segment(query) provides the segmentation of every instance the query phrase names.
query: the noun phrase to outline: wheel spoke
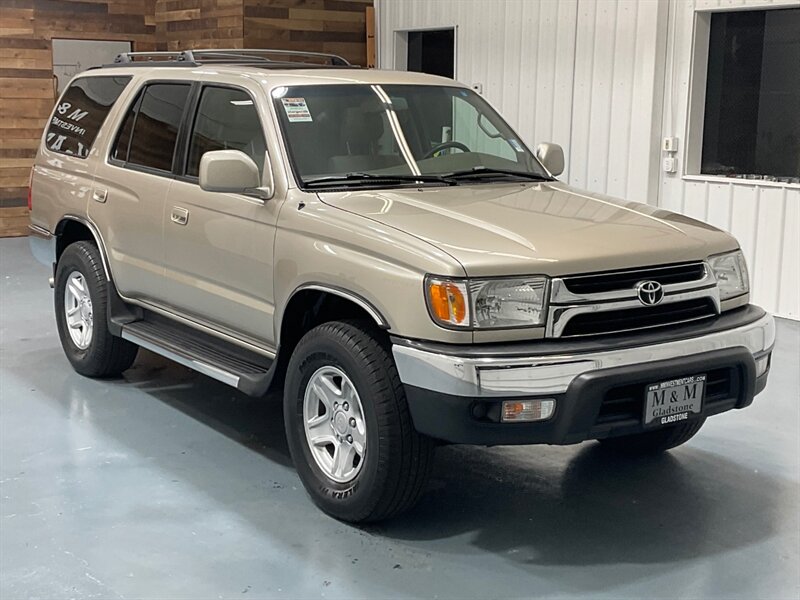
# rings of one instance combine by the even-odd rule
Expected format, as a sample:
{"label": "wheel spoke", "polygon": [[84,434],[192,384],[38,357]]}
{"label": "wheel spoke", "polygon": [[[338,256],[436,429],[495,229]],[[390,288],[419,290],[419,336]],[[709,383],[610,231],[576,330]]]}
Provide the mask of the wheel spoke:
{"label": "wheel spoke", "polygon": [[309,435],[309,441],[311,445],[319,448],[324,447],[329,445],[333,445],[338,448],[340,444],[332,433],[321,433],[317,435]]}
{"label": "wheel spoke", "polygon": [[71,279],[68,285],[68,289],[70,293],[78,302],[84,294],[82,289],[78,287],[75,279]]}
{"label": "wheel spoke", "polygon": [[88,324],[84,323],[82,334],[82,343],[87,347],[91,340],[92,327]]}
{"label": "wheel spoke", "polygon": [[314,437],[325,436],[332,437],[332,431],[329,414],[327,413],[323,415],[314,416],[307,420],[307,428],[309,435]]}
{"label": "wheel spoke", "polygon": [[326,391],[328,399],[335,398],[336,400],[340,400],[342,395],[342,390],[336,386],[333,380],[330,376],[321,376],[320,379]]}
{"label": "wheel spoke", "polygon": [[334,409],[334,401],[330,394],[328,389],[319,383],[317,382],[312,384],[312,389],[314,393],[319,400],[325,407],[327,413],[332,413]]}
{"label": "wheel spoke", "polygon": [[359,455],[363,455],[363,450],[366,443],[366,438],[365,434],[361,428],[356,428],[352,430],[353,441],[353,445],[357,447]]}
{"label": "wheel spoke", "polygon": [[353,461],[355,454],[352,446],[345,444],[339,444],[336,448],[333,459],[333,474],[337,477],[342,478],[346,472],[352,469]]}
{"label": "wheel spoke", "polygon": [[73,307],[66,312],[67,317],[71,317],[77,313],[80,309],[80,306],[76,303]]}

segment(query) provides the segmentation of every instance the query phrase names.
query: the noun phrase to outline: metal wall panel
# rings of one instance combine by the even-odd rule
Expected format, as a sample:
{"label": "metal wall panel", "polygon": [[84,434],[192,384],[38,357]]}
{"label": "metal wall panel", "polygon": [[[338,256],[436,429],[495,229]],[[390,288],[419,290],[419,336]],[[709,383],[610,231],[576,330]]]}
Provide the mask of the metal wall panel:
{"label": "metal wall panel", "polygon": [[[795,319],[800,317],[800,186],[722,180],[718,178],[686,175],[686,148],[678,148],[678,173],[662,175],[659,204],[667,209],[687,214],[731,232],[739,241],[746,256],[750,270],[753,301],[778,315]],[[800,5],[796,0],[777,0],[773,2],[758,0],[674,0],[670,5],[666,67],[667,78],[663,112],[663,136],[677,136],[680,144],[685,142],[690,111],[690,91],[696,11],[769,8]]]}

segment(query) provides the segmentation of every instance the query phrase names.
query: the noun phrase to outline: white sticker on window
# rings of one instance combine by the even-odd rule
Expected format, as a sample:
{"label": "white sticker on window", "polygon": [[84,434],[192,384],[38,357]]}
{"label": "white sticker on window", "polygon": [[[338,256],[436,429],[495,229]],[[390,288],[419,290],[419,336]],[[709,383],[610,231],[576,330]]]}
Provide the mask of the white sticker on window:
{"label": "white sticker on window", "polygon": [[288,119],[291,122],[312,122],[313,120],[304,98],[282,98],[281,100]]}
{"label": "white sticker on window", "polygon": [[516,139],[512,138],[508,140],[509,144],[518,152],[520,152],[520,153],[524,151],[521,145]]}

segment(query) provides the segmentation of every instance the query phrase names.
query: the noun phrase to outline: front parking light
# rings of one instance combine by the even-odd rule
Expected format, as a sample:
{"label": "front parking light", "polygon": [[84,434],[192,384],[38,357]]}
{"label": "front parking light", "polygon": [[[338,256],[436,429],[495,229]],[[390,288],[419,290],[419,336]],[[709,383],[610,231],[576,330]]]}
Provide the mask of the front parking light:
{"label": "front parking light", "polygon": [[528,400],[524,400],[502,401],[501,422],[528,422],[543,421],[548,419],[553,415],[555,408],[555,399],[532,399]]}

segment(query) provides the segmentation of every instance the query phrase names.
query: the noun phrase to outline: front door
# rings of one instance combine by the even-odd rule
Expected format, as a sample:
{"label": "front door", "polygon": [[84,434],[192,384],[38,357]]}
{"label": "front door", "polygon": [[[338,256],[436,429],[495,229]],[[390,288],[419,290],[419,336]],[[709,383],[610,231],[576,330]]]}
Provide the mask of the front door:
{"label": "front door", "polygon": [[273,247],[279,204],[276,199],[265,201],[243,195],[203,191],[198,184],[200,158],[205,152],[224,149],[240,150],[251,157],[263,171],[265,163],[266,147],[264,130],[253,95],[241,88],[205,84],[201,90],[188,141],[184,174],[173,182],[164,206],[165,284],[162,296],[165,303],[184,316],[263,345],[274,347]]}

